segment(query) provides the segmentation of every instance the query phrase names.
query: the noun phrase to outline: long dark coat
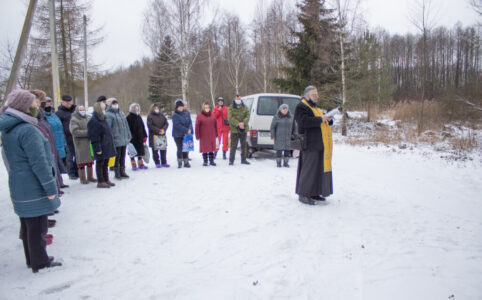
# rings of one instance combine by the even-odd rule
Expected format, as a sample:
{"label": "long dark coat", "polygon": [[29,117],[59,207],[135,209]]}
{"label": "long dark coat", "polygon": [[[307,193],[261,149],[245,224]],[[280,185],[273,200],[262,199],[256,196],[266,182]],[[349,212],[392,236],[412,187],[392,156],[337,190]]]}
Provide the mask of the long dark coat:
{"label": "long dark coat", "polygon": [[67,145],[74,146],[73,142],[73,138],[71,133],[70,130],[70,122],[72,114],[75,112],[76,106],[77,105],[72,105],[70,109],[68,109],[60,104],[56,113],[56,114],[59,118],[61,120]]}
{"label": "long dark coat", "polygon": [[136,114],[137,113],[130,112],[126,118],[132,135],[132,139],[131,142],[134,146],[137,152],[137,156],[144,156],[145,153],[143,143],[144,145],[144,139],[148,137],[145,128],[144,123],[141,116]]}
{"label": "long dark coat", "polygon": [[153,148],[154,146],[154,138],[153,140],[154,135],[160,135],[159,132],[162,128],[164,131],[164,136],[169,126],[167,119],[162,113],[156,113],[152,110],[154,105],[152,105],[147,118],[147,123],[149,134],[149,147]]}
{"label": "long dark coat", "polygon": [[195,135],[197,140],[200,140],[200,153],[207,153],[216,151],[216,138],[218,135],[217,123],[215,118],[211,111],[207,113],[204,111],[198,114],[196,121],[195,128]]}
{"label": "long dark coat", "polygon": [[279,111],[273,118],[270,129],[271,131],[271,138],[275,140],[274,146],[274,150],[291,150],[290,142],[293,131],[294,133],[293,119],[289,111],[285,116]]}
{"label": "long dark coat", "polygon": [[[321,129],[322,117],[316,117],[311,109],[304,104],[305,103],[300,102],[295,109],[295,113],[294,118],[297,124],[298,128],[298,132],[301,134],[305,134],[307,145],[305,151],[323,151],[324,149],[323,141],[322,136]],[[316,103],[310,100],[307,100],[312,107],[316,107]],[[330,121],[330,125],[334,124],[332,119],[332,121]]]}
{"label": "long dark coat", "polygon": [[[91,141],[94,153],[94,158],[97,160],[108,159],[116,155],[116,151],[113,137],[111,129],[107,122],[106,123],[105,117],[102,112],[94,111],[92,118],[88,121],[88,136]],[[98,155],[97,152],[102,152],[102,154]]]}

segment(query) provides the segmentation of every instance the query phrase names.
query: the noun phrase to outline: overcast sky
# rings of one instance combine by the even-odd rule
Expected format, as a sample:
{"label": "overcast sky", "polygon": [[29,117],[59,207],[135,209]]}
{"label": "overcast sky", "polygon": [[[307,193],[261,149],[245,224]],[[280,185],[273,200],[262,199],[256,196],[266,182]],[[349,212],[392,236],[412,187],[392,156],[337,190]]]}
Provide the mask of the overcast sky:
{"label": "overcast sky", "polygon": [[[95,26],[104,25],[105,40],[89,54],[94,58],[94,62],[101,65],[101,69],[108,70],[121,65],[126,66],[137,60],[150,55],[150,50],[143,44],[142,32],[143,13],[149,0],[93,0],[92,19]],[[381,26],[391,33],[397,33],[416,32],[414,26],[409,22],[408,17],[413,0],[361,0],[363,8],[363,13],[371,28]],[[8,39],[16,44],[22,28],[26,12],[27,5],[25,0],[0,0],[0,47],[4,47]],[[475,24],[480,19],[468,5],[466,0],[431,0],[437,12],[436,24],[451,27],[457,22],[467,25]],[[211,6],[219,5],[223,9],[230,12],[239,14],[242,21],[247,24],[252,21],[258,0],[211,0]]]}

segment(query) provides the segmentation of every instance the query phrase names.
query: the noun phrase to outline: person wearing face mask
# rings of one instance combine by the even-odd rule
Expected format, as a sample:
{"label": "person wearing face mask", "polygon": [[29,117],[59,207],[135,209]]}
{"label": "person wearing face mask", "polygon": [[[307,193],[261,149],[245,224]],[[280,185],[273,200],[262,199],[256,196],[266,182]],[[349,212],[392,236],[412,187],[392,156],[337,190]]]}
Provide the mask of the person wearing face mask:
{"label": "person wearing face mask", "polygon": [[183,152],[182,149],[183,140],[185,135],[192,134],[192,121],[189,115],[185,114],[184,111],[185,108],[182,100],[178,99],[175,103],[175,110],[172,116],[172,120],[173,126],[172,134],[176,143],[177,149],[178,168],[182,168],[182,164],[184,161],[184,167],[189,168],[191,167],[189,163],[188,152]]}
{"label": "person wearing face mask", "polygon": [[100,188],[109,188],[116,185],[109,180],[108,163],[110,157],[116,156],[116,150],[111,128],[106,122],[105,109],[106,105],[101,101],[94,104],[94,112],[87,125],[88,131],[88,136],[91,142],[94,154],[94,158],[96,161],[96,173],[98,182],[97,187]]}
{"label": "person wearing face mask", "polygon": [[300,151],[297,173],[296,184],[296,192],[299,196],[299,201],[305,204],[314,205],[318,201],[324,201],[326,197],[333,193],[332,172],[331,160],[333,144],[331,131],[332,119],[325,116],[322,110],[317,106],[318,96],[317,88],[313,86],[309,86],[305,88],[304,95],[301,102],[296,106],[294,117],[298,127],[298,133],[304,136],[305,142]]}
{"label": "person wearing face mask", "polygon": [[131,157],[132,170],[135,171],[139,168],[140,169],[147,169],[147,166],[145,166],[142,157],[145,155],[144,144],[147,140],[147,135],[144,123],[140,115],[141,111],[139,103],[132,103],[129,108],[129,113],[127,117],[127,121],[131,132],[132,137],[131,142],[134,146],[136,150],[137,154],[137,164],[136,162],[135,157]]}
{"label": "person wearing face mask", "polygon": [[[63,195],[63,191],[61,191],[61,188],[65,188],[69,185],[65,185],[61,174],[66,174],[67,172],[58,152],[54,133],[50,124],[45,117],[45,112],[44,110],[46,101],[51,98],[46,97],[45,91],[39,90],[32,90],[31,93],[35,95],[37,101],[41,104],[39,109],[39,113],[37,117],[40,127],[41,125],[42,130],[41,130],[44,135],[49,141],[54,162],[56,169],[56,176],[58,188],[59,196]],[[60,120],[58,122],[60,134],[64,135],[63,132]]]}
{"label": "person wearing face mask", "polygon": [[230,154],[229,161],[229,165],[233,165],[234,163],[238,140],[241,144],[241,164],[249,165],[250,163],[246,160],[247,156],[247,144],[246,140],[247,136],[247,132],[249,131],[248,123],[250,115],[248,108],[244,104],[238,94],[235,98],[232,105],[229,109],[228,114],[228,119],[230,127],[231,137]]}
{"label": "person wearing face mask", "polygon": [[78,175],[82,184],[87,184],[91,182],[98,182],[93,176],[93,158],[91,154],[90,147],[90,141],[88,135],[88,118],[86,112],[85,106],[78,106],[72,116],[70,124],[70,132],[72,133],[75,150],[75,154],[78,171]]}
{"label": "person wearing face mask", "polygon": [[55,211],[60,205],[56,180],[54,163],[51,152],[51,147],[48,140],[42,133],[37,118],[39,111],[39,104],[32,93],[21,89],[15,89],[8,95],[3,112],[0,116],[0,127],[2,147],[2,154],[9,178],[8,182],[10,190],[10,194],[14,210],[20,219],[21,234],[27,266],[32,269],[32,273],[37,273],[40,269],[54,267],[63,265],[47,255],[45,235],[48,230],[47,216]]}
{"label": "person wearing face mask", "polygon": [[73,143],[73,139],[69,127],[72,113],[75,111],[76,105],[72,104],[72,97],[69,95],[63,95],[61,98],[61,104],[58,108],[56,114],[62,122],[63,129],[67,146],[67,161],[69,177],[72,181],[78,179],[77,166],[75,160],[75,147]]}
{"label": "person wearing face mask", "polygon": [[[46,97],[44,112],[45,112],[45,118],[50,125],[54,134],[55,141],[57,150],[60,158],[63,162],[61,169],[65,170],[67,166],[67,162],[66,147],[67,146],[63,128],[62,123],[59,117],[55,114],[54,109],[52,105],[52,98]],[[63,175],[67,172],[62,172]]]}
{"label": "person wearing face mask", "polygon": [[277,167],[281,168],[282,158],[283,160],[283,167],[289,167],[289,153],[291,149],[290,144],[291,138],[294,133],[294,123],[287,104],[282,104],[279,108],[278,113],[273,116],[272,122],[270,128],[271,138],[274,142],[274,150],[276,150],[276,159]]}
{"label": "person wearing face mask", "polygon": [[204,102],[202,107],[202,111],[198,115],[196,121],[195,129],[195,133],[196,139],[200,141],[200,151],[203,157],[203,166],[208,166],[208,159],[209,161],[209,165],[216,166],[216,164],[214,161],[214,152],[216,149],[216,139],[218,132],[216,119],[211,111],[209,102]]}
{"label": "person wearing face mask", "polygon": [[[213,109],[213,113],[217,121],[218,139],[219,145],[223,144],[222,148],[223,152],[223,159],[226,160],[228,156],[226,156],[228,149],[228,138],[230,129],[228,119],[228,108],[224,104],[224,97],[217,97],[218,105]],[[217,156],[217,152],[220,146],[216,147],[216,152],[215,156]]]}
{"label": "person wearing face mask", "polygon": [[123,111],[119,107],[119,101],[115,98],[107,98],[106,120],[112,131],[113,136],[117,154],[115,160],[114,170],[116,179],[128,179],[129,177],[126,173],[125,167],[126,149],[132,137],[130,129],[125,115]]}
{"label": "person wearing face mask", "polygon": [[167,140],[166,133],[169,126],[168,122],[165,116],[160,111],[158,104],[155,103],[151,105],[147,119],[147,123],[149,134],[149,146],[152,150],[152,156],[156,166],[156,168],[163,168],[161,167],[169,168],[170,166],[167,162],[166,156],[167,152],[167,142],[163,150],[155,144],[155,140],[161,137]]}

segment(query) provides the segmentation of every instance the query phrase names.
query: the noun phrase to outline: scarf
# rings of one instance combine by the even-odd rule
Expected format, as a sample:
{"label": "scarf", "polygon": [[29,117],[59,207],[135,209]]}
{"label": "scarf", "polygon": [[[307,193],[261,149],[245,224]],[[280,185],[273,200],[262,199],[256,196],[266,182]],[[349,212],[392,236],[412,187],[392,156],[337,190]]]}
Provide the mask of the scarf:
{"label": "scarf", "polygon": [[[322,122],[320,127],[321,131],[324,148],[323,158],[324,162],[324,173],[332,172],[332,163],[331,165],[332,157],[333,145],[332,134],[332,130],[330,126],[324,122]],[[313,107],[308,103],[306,99],[302,99],[302,103],[309,107],[313,112],[316,117],[320,117],[324,115],[322,110],[318,107]]]}

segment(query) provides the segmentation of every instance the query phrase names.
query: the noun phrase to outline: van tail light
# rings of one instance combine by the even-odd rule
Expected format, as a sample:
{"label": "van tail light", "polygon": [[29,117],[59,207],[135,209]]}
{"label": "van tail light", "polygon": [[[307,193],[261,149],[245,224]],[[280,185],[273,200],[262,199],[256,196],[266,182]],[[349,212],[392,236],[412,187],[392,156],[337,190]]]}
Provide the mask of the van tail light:
{"label": "van tail light", "polygon": [[253,137],[257,137],[258,131],[256,130],[250,130],[250,136]]}

